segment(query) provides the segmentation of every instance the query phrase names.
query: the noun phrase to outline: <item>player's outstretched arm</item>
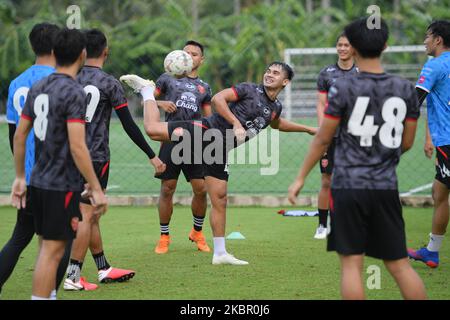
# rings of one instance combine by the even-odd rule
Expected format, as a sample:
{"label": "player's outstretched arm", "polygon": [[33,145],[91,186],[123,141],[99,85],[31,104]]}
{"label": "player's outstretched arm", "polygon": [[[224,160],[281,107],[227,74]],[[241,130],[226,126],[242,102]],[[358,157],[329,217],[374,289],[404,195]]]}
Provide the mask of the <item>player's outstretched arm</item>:
{"label": "player's outstretched arm", "polygon": [[311,135],[313,135],[317,133],[318,128],[308,126],[292,122],[287,120],[283,118],[280,118],[273,120],[270,125],[273,128],[283,132],[305,132]]}
{"label": "player's outstretched arm", "polygon": [[106,212],[107,206],[107,200],[105,195],[95,173],[87,146],[85,140],[85,126],[83,123],[75,122],[68,122],[67,125],[70,149],[73,158],[76,166],[89,185],[92,206],[94,207],[94,214],[102,214]]}
{"label": "player's outstretched arm", "polygon": [[20,121],[14,136],[14,159],[16,171],[16,177],[14,181],[12,186],[11,197],[12,205],[18,209],[25,208],[26,202],[26,192],[27,190],[25,178],[25,170],[24,166],[25,158],[25,148],[27,136],[30,131],[32,126],[32,122],[30,119],[22,117],[21,121]]}
{"label": "player's outstretched arm", "polygon": [[236,102],[238,99],[234,90],[230,88],[221,91],[212,97],[212,104],[214,105],[216,112],[222,116],[227,122],[233,126],[234,133],[238,141],[244,141],[246,136],[246,130],[244,129],[239,121],[229,108],[228,103],[232,102]]}
{"label": "player's outstretched arm", "polygon": [[308,152],[296,178],[289,188],[288,193],[288,198],[291,203],[294,204],[296,203],[296,199],[300,191],[303,187],[305,180],[309,173],[322,156],[326,151],[332,140],[338,126],[341,120],[339,119],[324,118],[322,125],[319,129],[312,142],[309,148]]}

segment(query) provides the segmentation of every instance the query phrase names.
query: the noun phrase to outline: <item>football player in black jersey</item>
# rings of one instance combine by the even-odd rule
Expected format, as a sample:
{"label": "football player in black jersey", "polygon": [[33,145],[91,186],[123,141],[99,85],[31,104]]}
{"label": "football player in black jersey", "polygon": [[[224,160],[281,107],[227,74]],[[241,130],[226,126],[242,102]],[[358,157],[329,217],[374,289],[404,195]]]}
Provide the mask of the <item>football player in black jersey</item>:
{"label": "football player in black jersey", "polygon": [[399,287],[402,295],[406,299],[426,299],[426,293],[422,281],[410,264],[407,257],[406,239],[402,208],[399,197],[396,170],[401,154],[409,150],[413,144],[420,110],[416,91],[412,83],[405,79],[385,73],[381,64],[380,54],[386,47],[389,32],[385,22],[380,19],[380,28],[369,28],[368,18],[361,18],[348,25],[344,31],[355,51],[354,56],[360,73],[344,81],[337,81],[330,89],[328,95],[328,104],[322,124],[310,147],[307,155],[296,179],[289,188],[289,202],[295,203],[297,195],[302,188],[306,177],[331,143],[338,130],[335,152],[335,164],[332,177],[330,207],[331,212],[330,219],[331,232],[328,237],[327,251],[337,251],[340,259],[341,269],[341,294],[344,299],[364,299],[363,270],[365,255],[381,259]]}
{"label": "football player in black jersey", "polygon": [[[291,122],[281,118],[282,105],[277,98],[280,93],[293,77],[294,73],[290,66],[282,62],[274,62],[268,65],[264,74],[262,84],[242,83],[217,93],[211,100],[217,112],[211,116],[197,121],[159,122],[159,115],[153,93],[154,87],[151,82],[134,75],[121,76],[121,79],[142,95],[145,102],[144,123],[146,132],[153,140],[166,141],[173,137],[186,135],[194,136],[193,144],[200,144],[200,151],[209,150],[212,144],[214,150],[211,158],[207,159],[204,153],[202,159],[207,191],[210,197],[212,206],[210,220],[214,238],[214,252],[212,264],[248,265],[247,261],[239,260],[227,252],[225,246],[225,232],[227,197],[227,186],[228,176],[227,151],[255,136],[270,124],[272,128],[287,132],[304,132],[315,135],[316,129],[311,127]],[[202,141],[202,137],[200,134],[200,141],[195,140],[197,130],[203,130],[205,137],[211,133],[217,140]]]}

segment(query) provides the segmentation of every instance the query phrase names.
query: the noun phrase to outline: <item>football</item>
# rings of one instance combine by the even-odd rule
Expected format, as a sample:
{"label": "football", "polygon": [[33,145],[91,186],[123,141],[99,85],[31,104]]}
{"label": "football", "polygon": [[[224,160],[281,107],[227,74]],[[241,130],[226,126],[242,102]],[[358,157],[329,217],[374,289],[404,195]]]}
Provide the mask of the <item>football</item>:
{"label": "football", "polygon": [[173,76],[185,76],[192,71],[193,64],[193,60],[189,54],[182,50],[174,50],[167,55],[164,61],[164,68],[167,73]]}

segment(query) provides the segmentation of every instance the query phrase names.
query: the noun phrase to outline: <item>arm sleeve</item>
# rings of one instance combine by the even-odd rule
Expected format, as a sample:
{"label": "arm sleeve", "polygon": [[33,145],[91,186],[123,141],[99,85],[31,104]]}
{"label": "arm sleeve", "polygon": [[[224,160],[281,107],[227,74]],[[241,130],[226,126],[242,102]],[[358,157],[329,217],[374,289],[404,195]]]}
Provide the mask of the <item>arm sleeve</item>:
{"label": "arm sleeve", "polygon": [[339,88],[337,84],[334,84],[330,89],[328,93],[328,102],[325,108],[325,117],[336,119],[340,119],[344,116],[345,112],[345,106],[342,98],[345,94],[343,89]]}
{"label": "arm sleeve", "polygon": [[14,141],[14,136],[16,129],[16,125],[14,124],[9,123],[8,125],[9,129],[9,139],[11,151],[14,155],[14,147],[13,149]]}
{"label": "arm sleeve", "polygon": [[167,85],[170,76],[164,73],[157,79],[155,86],[156,86],[155,91],[155,96],[159,97],[160,96],[165,94],[167,90]]}
{"label": "arm sleeve", "polygon": [[247,98],[254,90],[254,85],[250,83],[240,83],[232,87],[232,89],[234,92],[238,100],[241,100]]}
{"label": "arm sleeve", "polygon": [[322,70],[319,74],[317,81],[317,90],[321,93],[327,93],[329,88],[328,87],[327,83],[326,74],[325,70]]}
{"label": "arm sleeve", "polygon": [[81,86],[77,86],[72,92],[72,95],[68,98],[67,103],[65,103],[66,108],[65,113],[65,120],[68,122],[76,122],[85,123],[86,112],[87,104],[88,99],[85,92]]}
{"label": "arm sleeve", "polygon": [[155,157],[155,153],[146,141],[140,130],[134,121],[128,108],[124,107],[116,110],[116,112],[121,122],[123,127],[127,134],[131,139],[142,151],[146,153],[150,160]]}
{"label": "arm sleeve", "polygon": [[418,95],[413,85],[409,84],[410,87],[408,88],[411,93],[408,100],[407,102],[406,100],[407,106],[406,120],[410,120],[415,121],[419,118],[420,114],[420,107],[421,103],[419,103]]}
{"label": "arm sleeve", "polygon": [[419,104],[420,107],[423,103],[423,102],[428,94],[428,92],[418,87],[416,87],[416,91]]}
{"label": "arm sleeve", "polygon": [[12,82],[9,88],[9,89],[7,101],[6,116],[7,122],[10,124],[16,124],[18,121],[18,116],[17,112],[14,107],[13,102],[13,96],[14,92]]}

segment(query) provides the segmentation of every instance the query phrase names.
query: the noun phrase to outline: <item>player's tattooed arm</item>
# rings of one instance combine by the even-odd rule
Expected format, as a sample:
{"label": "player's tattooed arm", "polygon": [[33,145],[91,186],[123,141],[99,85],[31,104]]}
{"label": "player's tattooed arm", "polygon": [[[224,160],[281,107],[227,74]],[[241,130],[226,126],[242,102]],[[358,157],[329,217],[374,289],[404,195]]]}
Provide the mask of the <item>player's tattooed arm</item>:
{"label": "player's tattooed arm", "polygon": [[279,118],[273,120],[270,125],[273,128],[283,132],[305,132],[311,135],[313,135],[317,133],[317,128],[304,125],[292,122],[283,118]]}
{"label": "player's tattooed arm", "polygon": [[288,193],[288,198],[291,203],[294,204],[296,203],[296,199],[299,193],[303,187],[306,179],[308,175],[312,169],[320,159],[325,152],[332,141],[337,128],[340,122],[340,119],[336,119],[325,117],[322,124],[314,138],[309,148],[308,152],[296,178],[289,188]]}
{"label": "player's tattooed arm", "polygon": [[229,108],[228,103],[233,102],[237,102],[238,98],[235,92],[232,88],[228,88],[221,91],[214,95],[212,99],[212,103],[217,113],[221,115],[225,120],[233,126],[234,133],[238,141],[244,141],[246,136],[246,132],[242,125],[237,118],[231,111]]}
{"label": "player's tattooed arm", "polygon": [[16,129],[16,125],[11,123],[8,124],[9,130],[9,139],[11,151],[14,155],[14,136]]}

